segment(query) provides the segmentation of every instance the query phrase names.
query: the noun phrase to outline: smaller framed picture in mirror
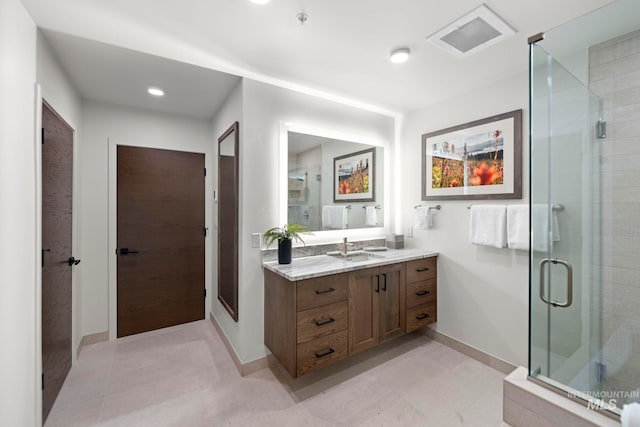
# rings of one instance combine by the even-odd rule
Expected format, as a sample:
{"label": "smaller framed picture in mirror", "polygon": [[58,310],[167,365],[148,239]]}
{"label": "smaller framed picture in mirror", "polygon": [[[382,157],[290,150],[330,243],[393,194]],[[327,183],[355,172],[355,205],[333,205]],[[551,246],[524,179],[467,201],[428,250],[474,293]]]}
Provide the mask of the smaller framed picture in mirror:
{"label": "smaller framed picture in mirror", "polygon": [[360,202],[375,201],[374,185],[375,169],[375,147],[334,158],[334,202]]}

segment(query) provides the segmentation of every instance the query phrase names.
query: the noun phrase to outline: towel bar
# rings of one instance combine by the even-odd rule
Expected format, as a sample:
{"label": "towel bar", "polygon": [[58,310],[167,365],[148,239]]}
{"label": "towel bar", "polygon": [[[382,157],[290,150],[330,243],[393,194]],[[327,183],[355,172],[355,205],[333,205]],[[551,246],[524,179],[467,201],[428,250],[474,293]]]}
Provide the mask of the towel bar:
{"label": "towel bar", "polygon": [[[435,205],[437,206],[429,207],[427,208],[430,210],[441,210],[441,205]],[[414,209],[418,209],[416,208],[423,206],[421,205],[416,205],[415,204]]]}
{"label": "towel bar", "polygon": [[[380,209],[381,209],[380,205],[375,205],[374,208],[379,210]],[[366,209],[367,206],[369,206],[369,205],[365,205],[361,207],[364,209]]]}
{"label": "towel bar", "polygon": [[[563,211],[565,210],[565,206],[561,204],[555,204],[552,206],[552,210],[557,211]],[[471,209],[472,205],[470,205],[465,208],[470,209]]]}

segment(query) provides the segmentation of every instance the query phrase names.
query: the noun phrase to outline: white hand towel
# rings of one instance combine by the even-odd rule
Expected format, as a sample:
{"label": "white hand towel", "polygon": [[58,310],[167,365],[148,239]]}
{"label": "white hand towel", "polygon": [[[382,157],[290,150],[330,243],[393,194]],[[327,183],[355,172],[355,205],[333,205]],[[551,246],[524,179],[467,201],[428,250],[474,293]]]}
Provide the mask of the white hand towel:
{"label": "white hand towel", "polygon": [[336,229],[346,229],[348,224],[348,214],[346,206],[334,205],[324,205],[322,212],[322,221],[323,227],[327,228]]}
{"label": "white hand towel", "polygon": [[[554,211],[550,205],[544,204],[533,204],[531,210],[532,232],[532,250],[540,252],[545,252],[552,248],[553,242],[556,242],[560,240],[559,228],[556,211]],[[549,240],[549,235],[551,231],[551,243]],[[549,221],[551,218],[551,225]]]}
{"label": "white hand towel", "polygon": [[368,226],[374,226],[378,224],[377,211],[377,209],[373,206],[366,206],[365,209],[365,225]]}
{"label": "white hand towel", "polygon": [[529,250],[529,205],[507,205],[507,240],[509,248],[517,250]]}
{"label": "white hand towel", "polygon": [[472,205],[470,215],[470,243],[478,245],[493,246],[491,247],[502,248],[506,247],[506,205]]}
{"label": "white hand towel", "polygon": [[425,206],[418,206],[416,209],[414,227],[414,229],[422,230],[427,229],[431,229],[433,225],[432,214],[430,208]]}
{"label": "white hand towel", "polygon": [[620,418],[622,427],[640,427],[640,404],[636,402],[631,403],[623,405]]}

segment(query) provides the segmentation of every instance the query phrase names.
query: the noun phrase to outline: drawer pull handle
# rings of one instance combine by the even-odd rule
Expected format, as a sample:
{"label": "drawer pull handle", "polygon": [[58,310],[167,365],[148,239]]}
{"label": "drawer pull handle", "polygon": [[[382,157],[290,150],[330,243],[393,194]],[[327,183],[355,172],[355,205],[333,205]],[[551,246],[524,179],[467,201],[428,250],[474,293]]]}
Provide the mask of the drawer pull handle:
{"label": "drawer pull handle", "polygon": [[329,350],[323,353],[316,353],[315,355],[318,359],[324,357],[325,357],[331,354],[335,353],[335,350],[331,348],[329,348]]}
{"label": "drawer pull handle", "polygon": [[417,272],[425,272],[431,269],[427,267],[423,267],[423,268],[416,269]]}
{"label": "drawer pull handle", "polygon": [[422,320],[427,318],[430,317],[428,314],[424,313],[422,314],[421,314],[417,316],[416,317],[417,320]]}
{"label": "drawer pull handle", "polygon": [[328,288],[330,289],[321,290],[317,290],[314,292],[318,295],[334,292],[335,290],[335,288]]}
{"label": "drawer pull handle", "polygon": [[317,321],[314,323],[318,326],[322,326],[335,322],[335,319],[333,318],[329,318],[329,319],[322,321]]}
{"label": "drawer pull handle", "polygon": [[423,290],[416,292],[416,295],[421,296],[427,295],[431,293],[430,292],[425,290]]}

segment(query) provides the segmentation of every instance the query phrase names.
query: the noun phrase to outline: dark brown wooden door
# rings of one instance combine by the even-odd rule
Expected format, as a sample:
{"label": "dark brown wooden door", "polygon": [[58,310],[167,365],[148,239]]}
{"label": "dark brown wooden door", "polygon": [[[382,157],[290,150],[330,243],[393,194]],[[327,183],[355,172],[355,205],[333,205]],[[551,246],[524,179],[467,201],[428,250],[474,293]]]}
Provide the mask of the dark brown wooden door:
{"label": "dark brown wooden door", "polygon": [[400,336],[405,333],[405,312],[406,298],[405,294],[406,290],[405,281],[405,265],[403,263],[384,267],[380,267],[379,274],[381,276],[380,297],[380,342]]}
{"label": "dark brown wooden door", "polygon": [[118,337],[134,334],[197,320],[204,318],[205,278],[205,185],[204,154],[146,148],[117,146],[117,175],[117,271]]}
{"label": "dark brown wooden door", "polygon": [[352,355],[375,346],[379,343],[380,333],[379,322],[380,286],[378,272],[378,268],[373,268],[349,273],[349,354]]}
{"label": "dark brown wooden door", "polygon": [[45,104],[42,111],[43,134],[42,157],[42,356],[43,382],[43,421],[47,417],[72,365],[72,268],[69,264],[69,259],[72,255],[72,193],[73,171],[73,130]]}

